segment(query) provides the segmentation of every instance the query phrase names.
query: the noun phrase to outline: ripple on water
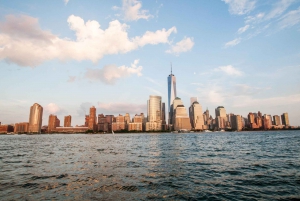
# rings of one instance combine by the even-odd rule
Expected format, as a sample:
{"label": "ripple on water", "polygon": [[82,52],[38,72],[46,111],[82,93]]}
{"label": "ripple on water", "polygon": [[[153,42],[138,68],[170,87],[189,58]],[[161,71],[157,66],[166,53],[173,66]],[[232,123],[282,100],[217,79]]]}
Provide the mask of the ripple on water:
{"label": "ripple on water", "polygon": [[300,200],[300,177],[299,173],[300,163],[300,132],[271,132],[251,132],[200,134],[131,134],[101,135],[39,135],[18,137],[14,136],[0,136],[0,183],[1,199],[8,200],[152,200]]}

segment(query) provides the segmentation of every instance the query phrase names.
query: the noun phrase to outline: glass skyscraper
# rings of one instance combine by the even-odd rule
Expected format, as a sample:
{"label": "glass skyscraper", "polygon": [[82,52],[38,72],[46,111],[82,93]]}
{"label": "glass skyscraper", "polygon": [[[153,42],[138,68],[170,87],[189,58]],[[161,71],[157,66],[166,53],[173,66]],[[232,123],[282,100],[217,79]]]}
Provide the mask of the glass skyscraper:
{"label": "glass skyscraper", "polygon": [[172,73],[172,67],[171,69],[171,73],[168,77],[168,112],[169,116],[168,114],[169,122],[168,121],[169,125],[171,123],[170,120],[172,119],[171,115],[172,117],[171,105],[173,104],[173,100],[177,97],[176,90],[176,78]]}

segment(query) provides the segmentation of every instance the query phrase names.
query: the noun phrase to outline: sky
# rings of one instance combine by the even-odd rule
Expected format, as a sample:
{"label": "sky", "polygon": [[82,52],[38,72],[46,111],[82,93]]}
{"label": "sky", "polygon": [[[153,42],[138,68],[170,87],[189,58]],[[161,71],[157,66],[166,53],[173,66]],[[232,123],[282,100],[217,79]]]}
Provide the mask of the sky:
{"label": "sky", "polygon": [[160,95],[163,102],[167,103],[167,78],[170,73],[171,62],[177,82],[177,96],[181,98],[186,108],[190,107],[190,97],[197,97],[204,111],[207,107],[214,118],[215,108],[223,105],[228,113],[240,114],[246,117],[248,113],[260,111],[264,114],[279,115],[288,111],[291,126],[300,126],[300,0],[203,0],[195,1],[163,0],[141,1],[133,0],[89,1],[67,0],[39,1],[0,0],[0,85],[1,89],[0,102],[0,123],[7,124],[21,122],[28,122],[30,106],[37,102],[44,107],[43,125],[48,125],[48,114],[56,114],[63,124],[64,115],[72,115],[72,126],[84,124],[84,115],[89,113],[89,108],[95,105],[98,114],[121,114],[130,113],[131,117],[142,112],[146,114],[147,101],[150,95]]}

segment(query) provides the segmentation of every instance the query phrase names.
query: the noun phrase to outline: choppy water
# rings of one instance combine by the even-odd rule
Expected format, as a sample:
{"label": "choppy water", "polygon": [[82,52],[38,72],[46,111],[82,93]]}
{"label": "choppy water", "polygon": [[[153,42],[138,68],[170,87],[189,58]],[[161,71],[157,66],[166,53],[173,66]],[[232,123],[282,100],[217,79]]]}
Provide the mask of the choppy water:
{"label": "choppy water", "polygon": [[300,131],[286,131],[284,132],[252,132],[184,134],[126,134],[106,135],[26,135],[0,136],[0,200],[150,200],[249,200],[300,200]]}

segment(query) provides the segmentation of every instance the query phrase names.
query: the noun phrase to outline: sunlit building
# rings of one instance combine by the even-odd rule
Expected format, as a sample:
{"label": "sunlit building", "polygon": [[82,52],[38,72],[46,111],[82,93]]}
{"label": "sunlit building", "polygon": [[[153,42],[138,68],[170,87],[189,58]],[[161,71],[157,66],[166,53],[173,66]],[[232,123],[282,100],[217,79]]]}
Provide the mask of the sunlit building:
{"label": "sunlit building", "polygon": [[187,113],[187,111],[184,105],[183,104],[182,100],[180,98],[176,97],[173,102],[173,121],[172,119],[173,125],[173,130],[177,131],[180,130],[191,130],[191,126],[190,119]]}
{"label": "sunlit building", "polygon": [[57,127],[60,127],[56,125],[58,125],[58,121],[59,121],[56,115],[51,114],[49,115],[48,126],[48,133],[55,132]]}
{"label": "sunlit building", "polygon": [[71,119],[72,119],[71,115],[67,115],[69,116],[65,116],[64,119],[64,127],[71,127]]}
{"label": "sunlit building", "polygon": [[241,131],[243,127],[243,120],[241,116],[239,115],[232,115],[231,118],[231,122],[232,130]]}
{"label": "sunlit building", "polygon": [[203,130],[204,123],[202,111],[202,106],[196,101],[194,101],[190,107],[189,110],[189,114],[191,125],[191,127],[195,130]]}
{"label": "sunlit building", "polygon": [[274,125],[278,126],[281,125],[280,118],[280,116],[278,115],[274,115],[273,118]]}
{"label": "sunlit building", "polygon": [[146,127],[146,131],[154,130],[155,131],[162,130],[162,107],[161,96],[150,95],[149,98],[149,100],[147,102],[147,109],[148,113]]}
{"label": "sunlit building", "polygon": [[219,129],[224,129],[226,126],[227,120],[226,111],[224,107],[223,106],[219,106],[215,109],[216,119],[216,128]]}
{"label": "sunlit building", "polygon": [[90,112],[88,124],[88,129],[94,131],[94,132],[97,131],[97,124],[96,113],[96,109],[93,105],[90,109]]}
{"label": "sunlit building", "polygon": [[112,130],[114,131],[118,131],[125,130],[125,117],[123,115],[119,114],[120,115],[114,118],[114,122],[112,122]]}
{"label": "sunlit building", "polygon": [[14,127],[14,133],[28,133],[29,125],[29,123],[27,122],[23,122],[19,123],[16,123]]}
{"label": "sunlit building", "polygon": [[171,68],[171,73],[168,77],[168,113],[169,113],[168,117],[169,119],[168,124],[172,124],[172,122],[171,122],[173,118],[172,117],[173,113],[172,115],[173,109],[171,109],[171,106],[174,100],[177,96],[176,89],[176,78],[172,73],[172,66]]}
{"label": "sunlit building", "polygon": [[42,121],[43,111],[43,107],[37,103],[34,103],[33,106],[30,107],[29,124],[28,133],[41,133]]}
{"label": "sunlit building", "polygon": [[290,126],[289,120],[288,113],[284,113],[281,115],[282,125],[289,126]]}

